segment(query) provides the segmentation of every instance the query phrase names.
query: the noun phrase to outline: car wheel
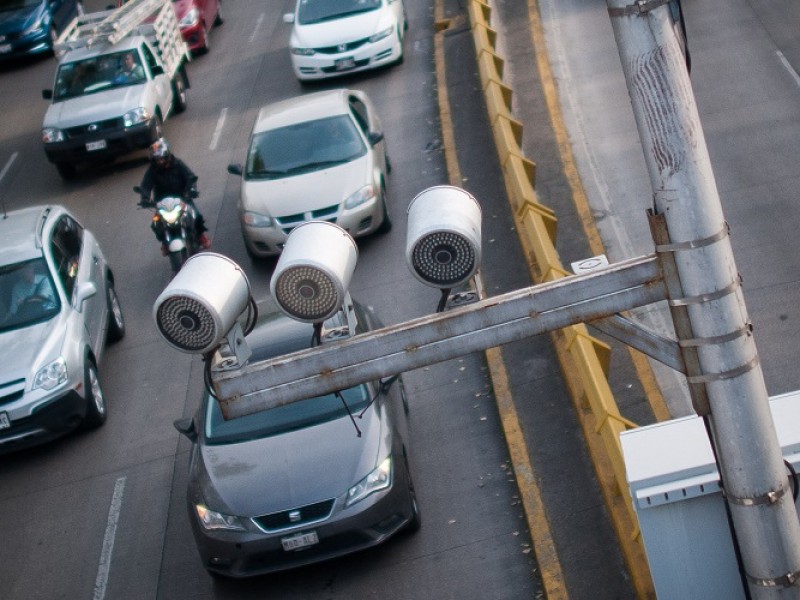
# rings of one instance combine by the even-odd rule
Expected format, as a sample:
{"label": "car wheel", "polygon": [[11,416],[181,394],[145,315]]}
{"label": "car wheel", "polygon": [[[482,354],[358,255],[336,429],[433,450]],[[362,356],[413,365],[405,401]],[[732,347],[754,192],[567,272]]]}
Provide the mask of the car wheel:
{"label": "car wheel", "polygon": [[107,415],[107,408],[104,394],[101,387],[96,366],[92,360],[87,358],[84,383],[86,392],[87,408],[85,416],[82,425],[84,429],[95,429],[101,426],[106,421]]}
{"label": "car wheel", "polygon": [[107,334],[108,341],[113,343],[122,339],[125,334],[125,326],[120,303],[113,283],[109,282],[107,289],[108,318],[109,320]]}
{"label": "car wheel", "polygon": [[205,23],[202,24],[203,36],[203,43],[200,49],[200,54],[207,54],[210,50],[210,42],[209,29],[206,28]]}
{"label": "car wheel", "polygon": [[406,531],[410,533],[416,532],[421,528],[422,522],[421,514],[413,483],[411,476],[407,458],[404,455],[404,459],[409,485],[409,493],[411,505],[412,517],[406,526]]}
{"label": "car wheel", "polygon": [[75,179],[77,175],[77,171],[75,166],[69,163],[61,162],[55,165],[58,172],[60,176],[63,180],[68,181]]}
{"label": "car wheel", "polygon": [[187,107],[187,100],[186,87],[183,73],[181,70],[176,76],[172,83],[173,91],[173,111],[175,114],[179,114],[185,111]]}
{"label": "car wheel", "polygon": [[154,128],[155,136],[153,141],[163,137],[163,125],[161,116],[157,113],[154,117]]}
{"label": "car wheel", "polygon": [[385,187],[381,185],[381,200],[382,204],[383,220],[380,225],[377,229],[377,233],[385,234],[391,231],[393,225],[389,214],[388,207],[386,201],[386,194]]}
{"label": "car wheel", "polygon": [[222,3],[223,2],[219,1],[218,4],[216,17],[213,23],[213,26],[218,26],[223,24],[224,22],[223,14]]}

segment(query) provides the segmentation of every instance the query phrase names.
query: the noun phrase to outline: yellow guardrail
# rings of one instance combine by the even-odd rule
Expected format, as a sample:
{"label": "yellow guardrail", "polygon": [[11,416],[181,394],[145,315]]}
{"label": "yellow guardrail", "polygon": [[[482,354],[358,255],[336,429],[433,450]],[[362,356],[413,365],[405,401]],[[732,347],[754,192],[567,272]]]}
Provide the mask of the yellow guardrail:
{"label": "yellow guardrail", "polygon": [[[581,324],[552,333],[558,357],[579,416],[609,512],[639,598],[654,598],[655,594],[632,502],[629,495],[620,441],[620,432],[637,426],[621,415],[610,388],[607,377],[610,347],[590,335],[586,326]],[[488,114],[519,236],[529,262],[532,278],[537,282],[551,281],[569,275],[562,265],[555,246],[557,219],[553,210],[539,202],[535,189],[535,164],[523,156],[521,146],[523,125],[515,119],[511,110],[513,90],[503,82],[504,61],[496,52],[497,33],[490,27],[491,7],[482,0],[471,0],[467,7]]]}

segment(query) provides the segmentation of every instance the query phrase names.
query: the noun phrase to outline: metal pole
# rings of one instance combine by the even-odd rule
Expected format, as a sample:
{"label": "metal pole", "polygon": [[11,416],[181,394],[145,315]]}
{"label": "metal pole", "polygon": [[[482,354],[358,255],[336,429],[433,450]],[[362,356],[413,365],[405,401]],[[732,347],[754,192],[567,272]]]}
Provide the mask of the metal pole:
{"label": "metal pole", "polygon": [[684,297],[670,299],[671,307],[686,307],[694,338],[678,340],[685,347],[696,349],[701,374],[689,376],[690,385],[704,385],[708,396],[713,444],[740,548],[752,598],[800,598],[800,524],[788,485],[787,475],[768,404],[768,396],[756,350],[703,133],[677,31],[668,0],[642,0],[628,5],[629,0],[606,0],[654,193],[654,213],[665,218],[670,240],[657,250],[673,253]]}

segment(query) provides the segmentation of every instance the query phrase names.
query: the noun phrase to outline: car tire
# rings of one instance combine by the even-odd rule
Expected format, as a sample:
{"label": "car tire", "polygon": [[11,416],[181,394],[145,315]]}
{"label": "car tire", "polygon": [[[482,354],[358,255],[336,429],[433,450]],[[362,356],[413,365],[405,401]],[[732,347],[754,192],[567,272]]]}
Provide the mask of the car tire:
{"label": "car tire", "polygon": [[222,25],[224,22],[222,4],[221,0],[218,3],[218,8],[216,17],[212,25],[215,27]]}
{"label": "car tire", "polygon": [[186,85],[183,71],[181,70],[176,74],[176,78],[172,81],[173,95],[173,113],[178,114],[183,113],[187,107]]}
{"label": "car tire", "polygon": [[421,528],[422,522],[421,513],[415,491],[408,463],[407,457],[404,454],[404,460],[408,481],[409,494],[411,503],[412,518],[405,527],[405,532],[412,533],[417,531]]}
{"label": "car tire", "polygon": [[125,334],[125,325],[120,303],[113,283],[109,280],[107,291],[108,319],[107,340],[111,343],[121,340]]}
{"label": "car tire", "polygon": [[210,36],[209,34],[210,28],[206,28],[205,23],[202,23],[203,37],[203,44],[198,53],[203,55],[210,52]]}
{"label": "car tire", "polygon": [[101,387],[96,366],[92,359],[87,357],[85,370],[84,383],[86,394],[87,407],[82,426],[83,429],[89,430],[98,428],[105,423],[107,416],[107,407],[105,397]]}
{"label": "car tire", "polygon": [[381,189],[381,199],[383,211],[383,220],[375,232],[382,234],[390,233],[393,225],[390,217],[386,200],[386,191],[384,186],[382,184]]}
{"label": "car tire", "polygon": [[68,163],[64,162],[60,162],[55,164],[57,170],[60,176],[63,180],[68,181],[74,180],[77,176],[77,171],[75,165]]}

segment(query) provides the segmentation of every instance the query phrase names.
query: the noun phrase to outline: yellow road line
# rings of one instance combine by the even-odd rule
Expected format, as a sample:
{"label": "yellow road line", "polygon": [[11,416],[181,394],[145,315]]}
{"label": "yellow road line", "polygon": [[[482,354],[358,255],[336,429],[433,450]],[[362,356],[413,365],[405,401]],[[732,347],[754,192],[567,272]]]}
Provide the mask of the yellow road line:
{"label": "yellow road line", "polygon": [[[500,348],[491,348],[485,352],[495,397],[518,488],[525,512],[532,543],[545,592],[549,600],[566,600],[568,595],[563,583],[563,575],[533,467],[510,390],[507,373]],[[443,18],[443,0],[435,0],[434,18],[437,32],[434,37],[434,52],[436,69],[438,100],[445,158],[449,183],[459,186],[463,183],[457,157],[446,79],[442,31],[448,24]],[[480,277],[476,277],[480,297],[486,296]]]}

